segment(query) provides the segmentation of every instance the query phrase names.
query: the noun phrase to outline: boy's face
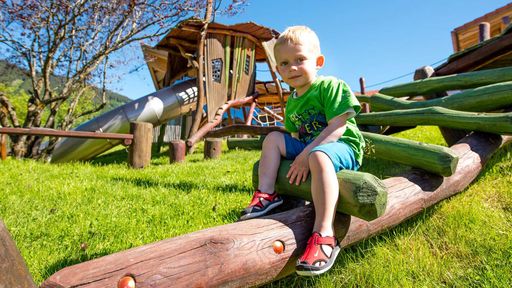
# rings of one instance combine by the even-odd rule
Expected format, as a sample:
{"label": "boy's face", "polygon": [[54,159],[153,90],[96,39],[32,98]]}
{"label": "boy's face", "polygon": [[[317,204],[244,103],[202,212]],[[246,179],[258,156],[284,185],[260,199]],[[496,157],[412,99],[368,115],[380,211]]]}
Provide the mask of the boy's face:
{"label": "boy's face", "polygon": [[316,78],[317,72],[324,65],[324,57],[313,51],[314,50],[306,45],[287,44],[285,43],[276,47],[274,52],[276,60],[278,73],[280,74],[284,82],[295,88],[298,96],[300,96],[306,92]]}

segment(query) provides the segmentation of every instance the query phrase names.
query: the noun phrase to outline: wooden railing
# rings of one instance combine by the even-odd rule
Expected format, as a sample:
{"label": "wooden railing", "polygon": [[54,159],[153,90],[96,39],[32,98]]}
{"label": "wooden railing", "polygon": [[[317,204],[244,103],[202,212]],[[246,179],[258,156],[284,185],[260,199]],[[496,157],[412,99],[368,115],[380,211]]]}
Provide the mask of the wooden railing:
{"label": "wooden railing", "polygon": [[130,165],[135,168],[142,168],[148,165],[151,157],[151,150],[153,127],[151,123],[137,122],[132,122],[130,125],[130,134],[78,131],[66,131],[44,128],[18,128],[0,127],[0,156],[2,160],[5,160],[7,156],[7,139],[6,135],[26,135],[39,136],[62,137],[73,138],[96,139],[108,139],[123,140],[123,145],[130,146],[129,153],[129,157],[128,161]]}

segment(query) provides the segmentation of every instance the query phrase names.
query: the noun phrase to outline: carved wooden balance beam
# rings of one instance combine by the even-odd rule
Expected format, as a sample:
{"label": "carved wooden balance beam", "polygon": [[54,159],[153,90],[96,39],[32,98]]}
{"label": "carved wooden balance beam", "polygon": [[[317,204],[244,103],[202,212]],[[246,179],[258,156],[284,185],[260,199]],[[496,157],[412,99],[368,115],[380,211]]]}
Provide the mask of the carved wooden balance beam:
{"label": "carved wooden balance beam", "polygon": [[[138,287],[183,287],[222,286],[236,287],[260,285],[293,273],[295,260],[304,249],[313,224],[314,212],[311,206],[302,207],[266,217],[216,227],[199,231],[120,252],[65,268],[57,272],[45,281],[41,287],[113,287],[124,275],[132,275]],[[459,160],[455,173],[447,178],[417,170],[383,180],[388,193],[387,211],[381,217],[369,222],[352,217],[348,226],[347,216],[338,217],[337,234],[342,240],[342,246],[346,247],[391,228],[438,202],[463,190],[475,179],[490,156],[503,145],[510,142],[512,137],[478,133],[472,133],[450,148],[458,156]],[[285,247],[281,254],[279,249],[280,243]],[[344,238],[343,228],[349,230]]]}

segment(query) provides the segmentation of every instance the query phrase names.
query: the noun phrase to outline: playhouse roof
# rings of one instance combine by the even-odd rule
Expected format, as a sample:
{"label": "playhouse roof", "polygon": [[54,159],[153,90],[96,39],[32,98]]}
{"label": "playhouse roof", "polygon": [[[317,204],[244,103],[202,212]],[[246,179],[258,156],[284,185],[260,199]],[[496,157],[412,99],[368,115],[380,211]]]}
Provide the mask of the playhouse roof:
{"label": "playhouse roof", "polygon": [[[186,59],[180,56],[184,53],[190,55],[197,55],[198,44],[200,37],[200,32],[204,25],[203,20],[192,18],[180,23],[173,28],[153,47],[143,45],[142,48],[154,85],[157,90],[161,89],[165,86],[164,81],[165,75],[168,70],[174,75],[187,70],[190,64]],[[230,35],[236,35],[243,34],[249,38],[256,42],[255,55],[255,61],[260,62],[268,61],[264,46],[268,49],[271,43],[276,39],[279,34],[276,30],[262,26],[252,22],[241,23],[232,25],[227,25],[213,22],[208,24],[208,31],[213,32]],[[196,75],[187,75],[191,77],[196,77]],[[169,55],[173,55],[169,60]]]}
{"label": "playhouse roof", "polygon": [[[203,21],[195,18],[191,18],[180,23],[174,28],[169,31],[168,34],[153,48],[160,49],[175,49],[179,51],[176,45],[181,43],[188,53],[194,54],[197,49],[197,45],[200,35],[200,31],[204,25]],[[278,36],[280,34],[276,30],[262,26],[252,22],[241,23],[232,25],[226,25],[213,22],[208,24],[208,30],[212,30],[223,31],[227,33],[244,33],[248,34],[256,39],[260,42],[266,42]],[[256,49],[256,61],[266,61],[266,56],[262,47],[258,45]]]}

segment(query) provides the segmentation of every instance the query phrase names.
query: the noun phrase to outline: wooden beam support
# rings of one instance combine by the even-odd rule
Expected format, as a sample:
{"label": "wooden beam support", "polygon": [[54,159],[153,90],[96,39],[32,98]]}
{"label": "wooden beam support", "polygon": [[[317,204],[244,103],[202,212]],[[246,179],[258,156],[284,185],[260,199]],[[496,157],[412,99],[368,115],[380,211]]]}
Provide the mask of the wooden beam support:
{"label": "wooden beam support", "polygon": [[[302,253],[312,229],[314,214],[311,205],[302,207],[266,217],[211,228],[119,252],[62,269],[43,282],[41,288],[76,287],[113,287],[123,275],[133,275],[139,287],[181,287],[220,286],[239,287],[258,286],[293,273],[296,258]],[[451,148],[460,159],[455,173],[449,177],[443,177],[416,171],[382,180],[388,191],[388,204],[384,215],[370,222],[353,217],[349,227],[346,223],[347,217],[337,216],[336,234],[342,241],[342,247],[346,247],[385,231],[418,214],[428,207],[465,189],[478,175],[488,159],[500,147],[512,141],[512,137],[475,133],[466,137]],[[285,248],[282,254],[274,253],[273,246],[274,241],[283,241]],[[345,237],[342,228],[343,222],[348,231]]]}

